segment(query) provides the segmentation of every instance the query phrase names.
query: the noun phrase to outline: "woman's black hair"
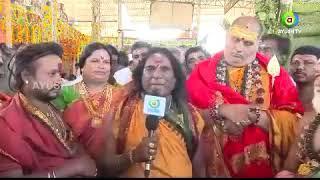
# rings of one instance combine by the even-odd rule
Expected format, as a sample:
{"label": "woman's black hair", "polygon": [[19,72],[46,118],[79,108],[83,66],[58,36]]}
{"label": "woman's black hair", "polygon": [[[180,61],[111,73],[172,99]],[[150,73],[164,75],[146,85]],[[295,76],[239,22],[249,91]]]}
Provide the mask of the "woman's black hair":
{"label": "woman's black hair", "polygon": [[79,64],[79,66],[81,70],[84,66],[88,57],[91,56],[94,51],[102,49],[106,51],[109,54],[110,58],[110,65],[111,69],[108,81],[111,84],[115,84],[113,76],[115,69],[113,69],[113,65],[112,67],[113,61],[111,60],[112,56],[112,55],[108,49],[107,46],[101,43],[97,42],[94,42],[86,46],[81,55],[79,61],[78,66]]}

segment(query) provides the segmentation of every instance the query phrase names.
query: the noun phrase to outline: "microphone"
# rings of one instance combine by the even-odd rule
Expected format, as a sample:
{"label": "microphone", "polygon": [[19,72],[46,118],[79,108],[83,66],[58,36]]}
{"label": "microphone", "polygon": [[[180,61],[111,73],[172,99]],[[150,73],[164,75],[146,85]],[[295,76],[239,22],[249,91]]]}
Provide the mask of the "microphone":
{"label": "microphone", "polygon": [[[145,125],[148,131],[148,136],[149,138],[153,137],[156,129],[157,129],[159,123],[159,119],[162,118],[157,116],[152,115],[148,115],[146,119]],[[151,160],[150,160],[145,163],[145,172],[144,170],[145,177],[149,177],[151,169],[151,162],[152,164]]]}
{"label": "microphone", "polygon": [[[162,97],[149,95],[145,95],[144,100],[144,108],[143,112],[147,115],[145,125],[148,131],[148,136],[149,138],[154,136],[155,130],[157,129],[159,122],[159,121],[163,116],[164,118],[166,107],[166,98]],[[145,169],[144,174],[146,178],[149,177],[151,169],[151,160],[148,160],[145,164]]]}

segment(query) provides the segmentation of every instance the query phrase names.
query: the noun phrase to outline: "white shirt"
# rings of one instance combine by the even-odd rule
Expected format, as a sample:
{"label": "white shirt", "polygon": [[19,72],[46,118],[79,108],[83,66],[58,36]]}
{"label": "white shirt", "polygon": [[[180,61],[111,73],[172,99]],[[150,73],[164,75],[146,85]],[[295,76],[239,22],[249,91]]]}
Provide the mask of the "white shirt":
{"label": "white shirt", "polygon": [[125,67],[127,68],[124,68],[115,72],[114,77],[117,83],[121,85],[124,85],[132,81],[132,73],[129,67]]}

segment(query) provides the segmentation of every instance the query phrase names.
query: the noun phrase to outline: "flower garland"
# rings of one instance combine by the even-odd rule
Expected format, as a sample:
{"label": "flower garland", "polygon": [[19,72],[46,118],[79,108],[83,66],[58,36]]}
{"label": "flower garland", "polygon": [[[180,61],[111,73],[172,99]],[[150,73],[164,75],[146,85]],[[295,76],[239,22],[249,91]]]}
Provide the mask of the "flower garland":
{"label": "flower garland", "polygon": [[[52,25],[53,21],[52,14],[52,9],[48,6],[44,4],[41,7],[41,14],[35,12],[27,9],[20,5],[15,4],[11,4],[11,8],[12,38],[12,44],[25,43],[37,43],[49,41],[53,41],[52,32]],[[82,50],[84,46],[90,42],[90,37],[83,34],[75,29],[67,23],[63,22],[59,19],[56,19],[54,28],[57,33],[57,40],[62,46],[64,50],[63,61],[65,62],[67,61],[72,68],[75,60],[79,57]],[[6,20],[3,16],[0,20],[0,31],[5,32],[6,28]],[[54,13],[54,18],[57,18],[57,12]]]}
{"label": "flower garland", "polygon": [[[260,62],[256,59],[251,63],[245,67],[245,71],[241,89],[240,94],[245,97],[249,102],[250,98],[250,94],[252,89],[253,84],[254,86],[255,84],[257,97],[255,100],[255,103],[260,105],[264,103],[264,99],[263,97],[265,93],[265,91],[262,84],[260,71],[261,69],[259,63]],[[229,76],[227,72],[227,64],[225,60],[220,60],[220,61],[217,66],[216,70],[217,74],[217,79],[220,84],[230,86],[229,81]]]}
{"label": "flower garland", "polygon": [[309,175],[315,171],[320,169],[320,157],[319,152],[315,152],[314,147],[314,141],[313,143],[315,133],[320,125],[320,114],[318,114],[312,122],[304,127],[304,131],[301,135],[298,144],[299,152],[298,150],[297,156],[302,160],[307,158],[308,162],[305,163],[300,165],[298,170],[298,174],[305,176]]}

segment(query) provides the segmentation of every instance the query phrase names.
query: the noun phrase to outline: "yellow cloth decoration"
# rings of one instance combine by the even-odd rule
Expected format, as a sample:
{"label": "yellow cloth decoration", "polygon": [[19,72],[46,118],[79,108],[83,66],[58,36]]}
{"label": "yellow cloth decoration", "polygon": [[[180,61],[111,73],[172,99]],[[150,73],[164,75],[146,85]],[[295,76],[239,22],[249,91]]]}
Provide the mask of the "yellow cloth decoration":
{"label": "yellow cloth decoration", "polygon": [[241,91],[245,69],[244,67],[239,68],[233,67],[228,67],[229,79],[231,88],[235,90],[240,93]]}
{"label": "yellow cloth decoration", "polygon": [[241,39],[246,39],[244,40],[255,42],[258,38],[258,33],[256,32],[250,31],[246,28],[236,25],[234,26],[232,26],[229,31],[231,35],[237,37]]}

